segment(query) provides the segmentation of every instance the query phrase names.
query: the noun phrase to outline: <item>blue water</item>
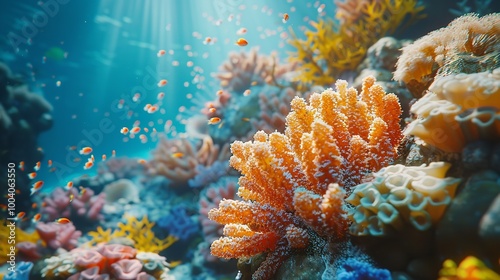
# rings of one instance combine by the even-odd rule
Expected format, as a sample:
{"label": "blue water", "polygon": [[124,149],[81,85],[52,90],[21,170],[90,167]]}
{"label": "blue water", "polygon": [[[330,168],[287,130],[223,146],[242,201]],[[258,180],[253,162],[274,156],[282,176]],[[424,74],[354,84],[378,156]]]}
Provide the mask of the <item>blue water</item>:
{"label": "blue water", "polygon": [[[18,1],[3,1],[0,22],[1,30],[0,61],[5,61],[15,73],[22,73],[33,91],[43,95],[53,106],[54,126],[39,137],[38,143],[45,153],[43,165],[50,158],[60,170],[50,173],[48,168],[42,168],[39,175],[50,189],[84,173],[92,175],[96,168],[87,171],[82,168],[86,158],[77,163],[73,162],[82,146],[91,146],[98,161],[103,153],[110,157],[112,150],[116,150],[117,156],[148,158],[150,152],[156,145],[154,138],[143,144],[137,137],[126,142],[123,135],[119,132],[122,127],[131,127],[135,121],[140,121],[140,127],[155,128],[162,133],[166,120],[172,120],[177,131],[183,132],[183,128],[176,119],[179,106],[191,107],[192,101],[185,96],[192,95],[214,94],[218,89],[217,82],[209,75],[216,71],[231,51],[248,51],[254,47],[259,47],[262,54],[269,54],[275,50],[282,61],[292,49],[279,34],[291,27],[298,33],[299,27],[306,24],[309,19],[318,19],[318,1],[214,0],[130,0],[85,1],[69,0],[34,1],[22,0]],[[434,26],[418,26],[400,36],[420,36],[435,28],[447,24],[454,16],[440,14]],[[150,115],[142,109],[146,103],[155,103],[157,94],[161,91],[166,93],[161,107],[162,111]],[[245,37],[250,43],[245,47],[235,46],[236,31],[243,27],[249,29]],[[203,70],[204,82],[194,83],[192,72],[194,68]],[[324,10],[332,15],[335,9],[332,1],[326,1]],[[218,39],[213,45],[206,45],[202,42],[207,36]],[[286,25],[282,23],[280,13],[290,13],[290,18]],[[168,79],[168,85],[159,89],[156,84],[160,79]],[[48,53],[55,49],[65,54],[62,58]],[[138,92],[142,95],[138,102],[132,102],[132,96]],[[156,54],[159,49],[167,50],[167,54],[159,58]],[[18,41],[12,40],[12,34],[17,35],[25,40]],[[124,109],[117,108],[121,98],[124,102]],[[434,16],[436,9],[428,9],[429,16]],[[39,27],[27,28],[33,20]],[[179,67],[172,66],[173,61],[178,61]],[[78,150],[71,150],[70,146],[76,146]],[[193,66],[187,66],[188,61],[192,61]]]}

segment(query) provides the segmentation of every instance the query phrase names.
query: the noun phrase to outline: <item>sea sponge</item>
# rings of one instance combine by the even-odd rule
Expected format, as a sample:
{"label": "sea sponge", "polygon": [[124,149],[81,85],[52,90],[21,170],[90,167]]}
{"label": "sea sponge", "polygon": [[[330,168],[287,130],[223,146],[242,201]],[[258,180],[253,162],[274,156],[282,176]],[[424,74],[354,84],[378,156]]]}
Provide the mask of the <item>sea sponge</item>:
{"label": "sea sponge", "polygon": [[374,174],[373,181],[356,186],[346,201],[356,206],[347,213],[353,223],[350,228],[351,235],[386,235],[395,230],[401,229],[407,223],[419,230],[426,230],[439,221],[455,193],[456,188],[462,179],[444,177],[451,164],[443,162],[434,162],[427,165],[408,167],[400,164],[386,167]]}
{"label": "sea sponge", "polygon": [[[411,112],[419,117],[407,126],[404,132],[405,135],[413,135],[417,136],[429,144],[447,152],[460,152],[468,141],[480,140],[494,140],[498,138],[500,123],[498,109],[500,105],[500,67],[491,71],[471,74],[455,74],[436,78],[434,82],[429,88],[429,92],[411,107]],[[476,111],[467,111],[477,109]]]}
{"label": "sea sponge", "polygon": [[421,97],[423,93],[433,81],[436,75],[447,75],[455,73],[475,73],[498,68],[500,64],[500,14],[496,13],[480,17],[474,14],[465,15],[454,20],[448,26],[432,32],[402,49],[402,54],[397,63],[397,68],[393,75],[395,80],[405,82],[410,91],[417,97]]}

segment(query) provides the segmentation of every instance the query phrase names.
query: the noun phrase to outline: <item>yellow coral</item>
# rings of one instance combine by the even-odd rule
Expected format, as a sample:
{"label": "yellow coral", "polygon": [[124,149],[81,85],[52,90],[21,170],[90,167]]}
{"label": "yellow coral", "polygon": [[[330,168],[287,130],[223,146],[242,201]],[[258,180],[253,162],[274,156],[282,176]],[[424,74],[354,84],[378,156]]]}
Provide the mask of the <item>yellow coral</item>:
{"label": "yellow coral", "polygon": [[[6,243],[0,247],[0,263],[5,263],[8,259],[7,255],[10,250],[10,245],[7,244],[10,234],[10,229],[7,225],[3,224],[0,228],[0,239]],[[40,237],[36,231],[31,232],[27,232],[16,226],[15,231],[15,240],[16,244],[22,242],[29,242],[36,243],[40,241]],[[13,243],[12,246],[16,246]],[[16,250],[17,253],[17,247]]]}
{"label": "yellow coral", "polygon": [[159,253],[172,245],[177,239],[173,236],[169,236],[164,239],[157,239],[152,230],[155,223],[154,222],[150,222],[146,216],[140,221],[135,217],[130,215],[125,215],[126,223],[118,223],[118,229],[111,231],[111,229],[103,230],[103,227],[98,227],[96,232],[89,232],[88,235],[93,239],[86,244],[92,246],[104,242],[108,242],[115,238],[122,237],[126,237],[134,241],[136,249],[145,252]]}
{"label": "yellow coral", "polygon": [[[417,0],[372,0],[358,1],[348,0],[344,2],[336,1],[339,7],[348,7],[348,9],[339,9],[337,14],[340,24],[330,19],[309,22],[313,29],[305,31],[305,40],[299,39],[291,29],[292,39],[288,42],[297,50],[290,55],[290,62],[299,63],[300,75],[296,76],[296,80],[308,85],[312,84],[321,85],[331,85],[343,71],[355,69],[364,57],[368,48],[380,38],[393,32],[402,25],[406,18],[410,18],[407,23],[411,22],[422,17],[423,6],[419,6]],[[360,7],[351,10],[353,5]]]}
{"label": "yellow coral", "polygon": [[444,262],[442,268],[439,272],[440,280],[500,280],[500,275],[495,272],[489,268],[479,259],[473,256],[469,256],[460,263],[458,267],[454,261],[449,259]]}

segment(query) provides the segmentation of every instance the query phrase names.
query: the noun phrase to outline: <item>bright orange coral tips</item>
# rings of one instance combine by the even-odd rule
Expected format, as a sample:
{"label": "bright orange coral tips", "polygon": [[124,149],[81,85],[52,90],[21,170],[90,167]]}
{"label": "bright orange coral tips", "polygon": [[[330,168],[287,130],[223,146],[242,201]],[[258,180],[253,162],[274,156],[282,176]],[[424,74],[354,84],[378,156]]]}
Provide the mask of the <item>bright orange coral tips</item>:
{"label": "bright orange coral tips", "polygon": [[236,42],[235,44],[239,46],[244,46],[248,45],[248,41],[247,40],[243,38],[239,38]]}

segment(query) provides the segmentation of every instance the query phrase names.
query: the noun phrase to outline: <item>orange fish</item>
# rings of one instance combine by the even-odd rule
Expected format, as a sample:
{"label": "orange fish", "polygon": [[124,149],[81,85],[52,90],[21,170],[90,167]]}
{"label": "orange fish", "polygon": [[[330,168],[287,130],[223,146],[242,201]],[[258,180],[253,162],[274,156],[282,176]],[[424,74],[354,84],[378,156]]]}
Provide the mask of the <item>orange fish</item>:
{"label": "orange fish", "polygon": [[35,209],[38,207],[37,203],[32,203],[32,208]]}
{"label": "orange fish", "polygon": [[70,190],[73,186],[73,182],[71,181],[70,181],[66,184],[65,188],[66,190]]}
{"label": "orange fish", "polygon": [[102,161],[105,161],[106,160],[106,156],[104,153],[102,156]]}
{"label": "orange fish", "polygon": [[32,222],[35,223],[39,221],[40,221],[41,217],[41,215],[42,214],[38,213],[32,218]]}
{"label": "orange fish", "polygon": [[289,17],[290,16],[286,13],[283,14],[282,22],[285,23],[288,21]]}
{"label": "orange fish", "polygon": [[250,95],[251,93],[250,89],[248,89],[244,91],[243,95],[246,96]]}
{"label": "orange fish", "polygon": [[125,136],[129,131],[130,130],[126,127],[123,127],[120,131],[120,133],[124,134]]}
{"label": "orange fish", "polygon": [[239,38],[236,42],[235,44],[239,46],[244,46],[248,45],[248,41],[243,38]]}
{"label": "orange fish", "polygon": [[245,121],[247,122],[251,120],[248,118],[244,117],[240,120]]}
{"label": "orange fish", "polygon": [[39,181],[35,182],[32,186],[31,190],[31,194],[29,195],[33,195],[33,194],[41,189],[44,183],[43,181]]}
{"label": "orange fish", "polygon": [[257,85],[259,83],[256,81],[254,81],[250,84],[253,86]]}
{"label": "orange fish", "polygon": [[62,217],[64,218],[59,218],[55,220],[56,223],[61,224],[67,224],[71,222],[71,220],[67,218],[66,218]]}
{"label": "orange fish", "polygon": [[24,165],[25,165],[24,161],[21,161],[19,164],[19,169],[22,171],[24,171]]}
{"label": "orange fish", "polygon": [[160,57],[166,54],[166,51],[162,49],[163,50],[159,50],[157,54],[157,57]]}
{"label": "orange fish", "polygon": [[87,170],[93,167],[93,165],[94,165],[92,161],[87,161],[89,162],[86,162],[84,166],[84,170]]}
{"label": "orange fish", "polygon": [[203,43],[204,44],[206,45],[212,42],[212,38],[210,37],[206,37]]}
{"label": "orange fish", "polygon": [[145,165],[147,163],[146,160],[142,159],[139,159],[137,162],[140,164]]}
{"label": "orange fish", "polygon": [[216,108],[212,108],[214,107],[210,108],[209,109],[210,114],[211,113],[215,113],[216,112]]}
{"label": "orange fish", "polygon": [[52,160],[49,159],[48,162],[48,167],[50,168],[51,167],[53,163]]}
{"label": "orange fish", "polygon": [[78,152],[82,155],[87,155],[91,153],[93,151],[91,147],[85,147],[83,148]]}
{"label": "orange fish", "polygon": [[34,179],[37,175],[37,173],[36,172],[32,172],[28,174],[29,179]]}
{"label": "orange fish", "polygon": [[137,93],[132,97],[132,101],[135,102],[136,102],[140,99],[140,95],[141,94]]}
{"label": "orange fish", "polygon": [[141,128],[139,127],[135,127],[129,132],[132,134],[136,134],[140,132]]}
{"label": "orange fish", "polygon": [[158,92],[157,98],[158,100],[162,100],[164,98],[165,94],[164,92],[160,92],[159,94]]}
{"label": "orange fish", "polygon": [[112,150],[112,157],[115,157],[116,155],[116,151],[114,150]]}
{"label": "orange fish", "polygon": [[95,162],[95,157],[92,155],[94,154],[92,154],[89,160],[90,161],[93,163]]}
{"label": "orange fish", "polygon": [[17,215],[17,219],[23,219],[26,215],[26,213],[24,212],[19,212]]}
{"label": "orange fish", "polygon": [[173,153],[172,156],[174,158],[179,158],[184,156],[185,155],[181,152],[175,152],[177,153]]}
{"label": "orange fish", "polygon": [[222,121],[221,120],[219,117],[212,117],[212,118],[208,120],[208,124],[213,125],[217,124]]}
{"label": "orange fish", "polygon": [[162,87],[166,85],[168,82],[166,79],[163,79],[159,81],[157,85],[159,86],[157,87]]}
{"label": "orange fish", "polygon": [[151,114],[157,111],[158,110],[158,106],[156,105],[152,106],[146,111]]}
{"label": "orange fish", "polygon": [[[223,90],[219,90],[218,92],[217,90],[217,94],[216,92],[217,96],[219,96],[223,95],[223,92],[224,94]],[[211,105],[211,107],[212,107],[212,106]]]}
{"label": "orange fish", "polygon": [[34,169],[35,171],[39,171],[41,166],[41,165],[40,161],[38,161],[35,166]]}

